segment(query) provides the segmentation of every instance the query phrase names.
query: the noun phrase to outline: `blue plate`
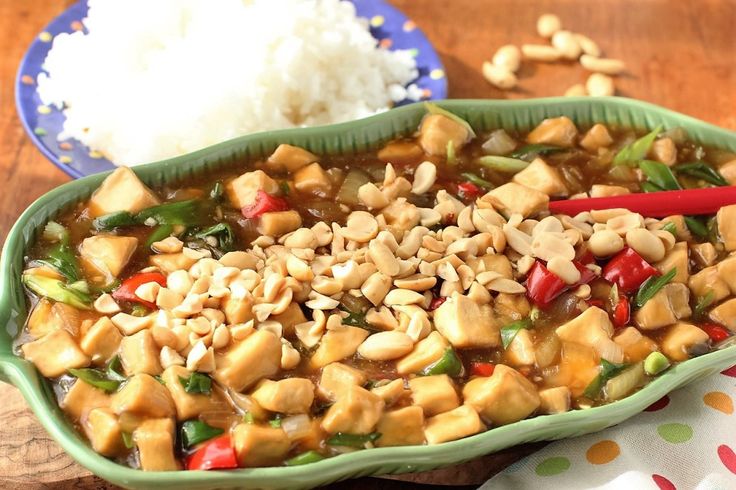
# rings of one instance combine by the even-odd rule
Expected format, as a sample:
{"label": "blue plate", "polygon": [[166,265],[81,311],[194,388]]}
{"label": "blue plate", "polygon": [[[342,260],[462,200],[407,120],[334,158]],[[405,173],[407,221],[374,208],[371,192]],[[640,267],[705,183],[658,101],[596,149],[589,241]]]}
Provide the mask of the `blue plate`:
{"label": "blue plate", "polygon": [[[114,168],[111,162],[76,140],[59,141],[58,136],[62,130],[64,115],[55,108],[43,105],[36,91],[36,80],[51,45],[54,36],[61,33],[84,29],[82,22],[87,13],[87,0],[82,0],[72,6],[52,21],[31,45],[20,65],[16,81],[16,105],[22,124],[33,142],[52,163],[74,178],[78,178]],[[425,100],[447,98],[447,82],[443,66],[438,55],[425,35],[405,16],[398,10],[382,0],[350,0],[355,4],[358,15],[369,20],[371,33],[379,41],[380,45],[393,50],[414,50],[420,77],[413,81],[423,92]],[[396,105],[402,105],[413,101],[405,100]]]}

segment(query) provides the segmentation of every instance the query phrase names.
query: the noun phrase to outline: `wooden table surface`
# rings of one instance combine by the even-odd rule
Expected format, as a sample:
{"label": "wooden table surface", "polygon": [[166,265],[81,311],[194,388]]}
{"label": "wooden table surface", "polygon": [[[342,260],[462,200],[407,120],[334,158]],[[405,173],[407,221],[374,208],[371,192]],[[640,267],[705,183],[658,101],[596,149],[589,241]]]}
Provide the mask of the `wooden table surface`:
{"label": "wooden table surface", "polygon": [[[498,46],[509,43],[540,42],[535,33],[536,18],[547,11],[558,14],[566,27],[596,39],[607,55],[625,60],[629,71],[617,80],[618,94],[649,101],[730,129],[736,129],[736,2],[732,0],[597,0],[391,0],[426,32],[444,60],[452,98],[520,98],[560,95],[571,85],[584,82],[587,74],[578,64],[523,64],[517,89],[505,93],[487,84],[479,70],[481,63],[491,57]],[[16,70],[26,47],[47,22],[71,4],[72,0],[0,0],[0,177],[6,182],[0,195],[0,236],[2,240],[21,211],[39,196],[70,179],[47,162],[22,131],[13,102],[13,86]],[[110,488],[67,457],[39,426],[15,389],[2,384],[0,396],[0,488]],[[413,478],[415,482],[471,485],[484,480],[489,475],[536,448],[532,446],[516,449],[466,465]],[[408,483],[365,478],[330,486],[336,488],[408,488]]]}

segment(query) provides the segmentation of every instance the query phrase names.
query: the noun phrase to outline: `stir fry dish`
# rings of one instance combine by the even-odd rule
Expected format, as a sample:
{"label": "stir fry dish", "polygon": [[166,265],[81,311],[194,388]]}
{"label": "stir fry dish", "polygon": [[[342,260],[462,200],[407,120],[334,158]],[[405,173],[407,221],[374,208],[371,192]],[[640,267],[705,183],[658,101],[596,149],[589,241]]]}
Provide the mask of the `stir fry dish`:
{"label": "stir fry dish", "polygon": [[736,206],[723,207],[715,216],[671,216],[658,220],[621,209],[596,210],[571,216],[549,214],[549,201],[728,184],[736,182],[736,155],[691,143],[680,129],[644,133],[600,125],[580,129],[567,117],[548,118],[527,134],[498,130],[476,135],[465,120],[432,106],[416,132],[363,154],[321,156],[283,143],[267,158],[151,190],[123,166],[108,176],[91,198],[48,224],[29,252],[22,277],[32,309],[16,349],[52,383],[61,408],[100,454],[140,470],[198,470],[309,464],[344,453],[376,447],[441,444],[531,417],[585,409],[616,401],[638,390],[673,365],[730,343],[736,324]]}

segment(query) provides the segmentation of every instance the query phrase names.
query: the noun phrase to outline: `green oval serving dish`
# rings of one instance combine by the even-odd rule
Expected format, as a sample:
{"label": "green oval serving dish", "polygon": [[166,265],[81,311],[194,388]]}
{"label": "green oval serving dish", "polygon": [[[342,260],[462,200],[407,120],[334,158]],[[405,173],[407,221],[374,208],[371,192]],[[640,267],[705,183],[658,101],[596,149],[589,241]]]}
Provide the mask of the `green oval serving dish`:
{"label": "green oval serving dish", "polygon": [[[525,442],[560,439],[594,432],[619,423],[636,414],[672,390],[736,364],[736,344],[677,365],[631,396],[606,406],[528,419],[463,439],[438,445],[370,449],[342,455],[304,466],[245,469],[227,471],[145,472],[122,466],[95,453],[67,420],[57,405],[50,386],[32,364],[14,355],[11,345],[26,319],[27,305],[20,279],[25,251],[34,241],[46,222],[77,203],[88,198],[108,174],[104,173],[80,179],[59,187],[41,197],[22,214],[7,237],[0,264],[0,349],[0,380],[16,385],[47,431],[74,459],[100,477],[126,488],[191,489],[237,488],[292,489],[307,488],[353,477],[425,471],[466,461]],[[425,112],[422,104],[415,104],[357,121],[325,127],[268,132],[241,137],[183,156],[135,168],[136,173],[148,184],[155,186],[267,155],[280,143],[298,145],[320,154],[350,154],[377,147],[398,135],[413,133]],[[582,127],[597,122],[618,126],[650,129],[662,123],[665,128],[684,127],[691,140],[736,152],[736,133],[694,119],[653,105],[628,99],[602,98],[552,98],[517,101],[461,100],[445,101],[437,104],[463,118],[478,130],[497,128],[529,130],[546,117],[566,115]]]}

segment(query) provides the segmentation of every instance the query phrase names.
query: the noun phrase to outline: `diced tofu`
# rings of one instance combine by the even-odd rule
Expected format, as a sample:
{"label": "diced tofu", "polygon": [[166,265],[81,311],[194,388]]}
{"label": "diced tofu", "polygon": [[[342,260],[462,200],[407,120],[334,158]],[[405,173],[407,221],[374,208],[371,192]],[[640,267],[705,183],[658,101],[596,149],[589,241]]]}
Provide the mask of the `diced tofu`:
{"label": "diced tofu", "polygon": [[318,157],[310,152],[302,148],[286,144],[280,144],[268,159],[269,166],[275,169],[284,169],[292,173],[311,163],[319,161]]}
{"label": "diced tofu", "polygon": [[547,208],[549,201],[548,195],[534,189],[513,182],[509,182],[491,191],[480,199],[491,203],[496,210],[508,216],[515,213],[519,213],[525,218],[534,214]]}
{"label": "diced tofu", "polygon": [[732,256],[722,261],[717,264],[717,268],[719,277],[728,285],[732,294],[736,294],[736,256]]}
{"label": "diced tofu", "polygon": [[239,297],[234,297],[229,295],[221,298],[221,309],[225,315],[228,324],[240,324],[245,323],[254,318],[252,308],[254,304],[254,300],[253,296]]}
{"label": "diced tofu", "polygon": [[152,375],[159,375],[162,371],[159,359],[159,349],[154,340],[150,330],[142,330],[132,335],[123,337],[120,344],[120,358],[126,374],[130,375],[144,373]]}
{"label": "diced tofu", "polygon": [[719,235],[723,241],[726,250],[730,252],[736,250],[736,205],[731,205],[720,208],[716,216]]}
{"label": "diced tofu", "polygon": [[728,283],[719,275],[717,266],[710,266],[691,276],[688,282],[688,285],[691,291],[696,298],[702,298],[712,292],[713,301],[718,302],[729,296],[731,290]]}
{"label": "diced tofu", "polygon": [[534,365],[536,361],[534,344],[533,343],[532,335],[529,330],[521,329],[514,337],[508,346],[505,352],[505,357],[508,364],[512,366],[530,366]]}
{"label": "diced tofu", "polygon": [[80,379],[77,379],[66,394],[59,405],[72,420],[79,421],[88,413],[95,408],[106,408],[110,406],[111,402],[111,396],[99,389]]}
{"label": "diced tofu", "polygon": [[708,267],[714,264],[718,256],[718,253],[713,244],[709,242],[697,243],[690,244],[691,257],[695,262],[698,265],[702,267]]}
{"label": "diced tofu", "polygon": [[480,377],[470,380],[463,389],[463,396],[466,404],[471,405],[486,420],[494,425],[503,425],[521,420],[532,414],[540,406],[540,399],[535,385],[520,373],[514,369],[502,364],[497,364],[491,377]]}
{"label": "diced tofu", "polygon": [[710,311],[709,318],[714,321],[725,326],[733,332],[736,332],[736,298],[732,298],[722,303]]}
{"label": "diced tofu", "polygon": [[570,410],[571,391],[568,387],[563,386],[559,387],[550,388],[539,391],[539,397],[540,401],[539,412],[542,414],[550,414],[563,413]]}
{"label": "diced tofu", "polygon": [[34,339],[38,339],[49,333],[59,329],[66,329],[73,337],[77,337],[81,321],[79,310],[69,305],[57,302],[55,303],[46,298],[42,298],[33,309],[28,321],[27,327],[28,331]]}
{"label": "diced tofu", "polygon": [[23,345],[21,349],[26,359],[34,364],[45,377],[53,378],[64,374],[68,369],[85,367],[90,364],[90,358],[81,350],[72,336],[67,330],[56,330],[39,339]]}
{"label": "diced tofu", "polygon": [[227,350],[216,355],[216,369],[213,376],[217,381],[239,392],[253,385],[261,379],[277,373],[280,368],[281,354],[281,343],[278,337],[270,331],[258,330],[241,341],[230,346]]}
{"label": "diced tofu", "polygon": [[334,434],[340,432],[352,434],[367,434],[372,432],[381,416],[384,408],[384,402],[382,398],[358,386],[351,386],[343,397],[338,399],[327,411],[322,421],[322,427],[327,433]]}
{"label": "diced tofu", "polygon": [[280,464],[289,451],[291,444],[287,435],[281,428],[264,427],[252,424],[239,424],[233,429],[232,434],[233,443],[239,465],[243,467],[254,467],[271,466]]}
{"label": "diced tofu", "polygon": [[343,325],[335,329],[327,331],[322,337],[318,347],[310,359],[310,365],[313,369],[317,369],[326,366],[331,363],[344,359],[353,355],[362,342],[368,337],[369,333],[367,330],[357,327]]}
{"label": "diced tofu", "polygon": [[531,309],[529,302],[525,296],[519,294],[499,293],[493,302],[493,306],[494,310],[498,316],[503,316],[513,318],[515,321],[529,316]]}
{"label": "diced tofu", "polygon": [[138,242],[137,238],[132,237],[105,235],[99,235],[85,238],[80,246],[80,256],[91,264],[102,273],[117,277],[122,271],[127,264],[136,249]]}
{"label": "diced tofu", "polygon": [[449,345],[446,339],[437,331],[433,331],[424,339],[416,343],[412,352],[411,352],[396,362],[397,373],[401,374],[418,373],[423,369],[441,358]]}
{"label": "diced tofu", "polygon": [[623,349],[612,341],[613,326],[607,313],[598,307],[589,307],[581,314],[556,329],[556,333],[561,340],[581,344],[592,348],[611,363],[620,363],[623,359]]}
{"label": "diced tofu", "polygon": [[451,141],[456,151],[460,149],[467,142],[471,135],[466,127],[460,123],[448,117],[441,114],[429,114],[423,118],[419,131],[419,135],[418,140],[419,144],[426,153],[432,155],[446,155],[448,145]]}
{"label": "diced tofu", "polygon": [[388,225],[398,230],[405,231],[410,230],[419,224],[421,218],[418,209],[414,204],[407,202],[403,197],[392,202],[382,210],[381,214],[385,219]]}
{"label": "diced tofu", "polygon": [[133,439],[138,451],[142,471],[174,471],[180,468],[174,453],[175,433],[175,425],[172,419],[166,418],[160,418],[158,419],[150,419],[145,421],[137,427],[133,433]]}
{"label": "diced tofu", "polygon": [[654,141],[651,146],[648,152],[648,157],[655,161],[662,163],[668,166],[671,166],[675,164],[677,159],[677,149],[673,140],[667,136]]}
{"label": "diced tofu", "polygon": [[338,362],[334,362],[323,367],[318,389],[318,394],[324,399],[330,401],[334,401],[341,397],[348,390],[350,386],[361,386],[365,384],[367,380],[366,375],[361,371]]}
{"label": "diced tofu", "polygon": [[197,262],[197,260],[186,256],[182,253],[172,253],[168,254],[158,254],[149,256],[149,262],[163,272],[169,274],[178,270],[187,270]]}
{"label": "diced tofu", "polygon": [[261,381],[250,395],[264,408],[273,412],[285,414],[299,414],[308,412],[314,400],[314,384],[308,379],[295,377],[283,379],[278,381],[266,380]]}
{"label": "diced tofu", "polygon": [[127,211],[131,213],[136,213],[144,209],[160,204],[159,198],[144,184],[140,180],[130,168],[124,167],[119,167],[106,178],[90,199],[89,204],[90,214],[92,218],[111,213],[121,211]]}
{"label": "diced tofu", "polygon": [[455,409],[441,414],[428,419],[424,431],[427,444],[431,445],[459,439],[482,432],[486,429],[477,412],[472,406],[467,405],[463,405]]}
{"label": "diced tofu", "polygon": [[574,146],[578,131],[573,122],[565,116],[554,118],[549,118],[544,120],[533,130],[527,136],[527,141],[532,144],[546,144],[564,147],[570,147]]}
{"label": "diced tofu", "polygon": [[589,385],[598,375],[600,371],[600,362],[601,356],[591,347],[573,342],[562,342],[562,346],[560,358],[560,362],[551,369],[544,373],[545,382],[549,387],[565,386],[569,387],[574,398],[581,396]]}
{"label": "diced tofu", "polygon": [[654,264],[654,267],[658,269],[660,273],[664,274],[676,267],[676,275],[670,282],[687,284],[689,279],[689,269],[688,246],[687,242],[678,242],[667,254],[664,259]]}
{"label": "diced tofu", "polygon": [[259,190],[266,192],[268,194],[277,194],[280,189],[278,183],[261,170],[255,170],[257,171],[247,172],[227,183],[225,187],[228,196],[233,206],[239,209],[244,207],[253,203]]}
{"label": "diced tofu", "polygon": [[591,198],[617,196],[630,194],[630,190],[628,188],[620,186],[608,185],[594,184],[591,188],[589,193]]}
{"label": "diced tofu", "polygon": [[460,405],[460,400],[454,384],[448,375],[444,375],[423,376],[417,377],[409,380],[413,403],[421,407],[427,416],[431,416],[454,409]]}
{"label": "diced tofu", "polygon": [[550,196],[564,197],[568,195],[568,191],[562,178],[558,170],[544,162],[541,158],[535,158],[526,168],[514,175],[512,181],[516,183],[538,191]]}
{"label": "diced tofu", "polygon": [[291,210],[287,211],[268,212],[261,215],[257,229],[263,235],[275,237],[279,237],[297,229],[301,227],[302,222],[301,217],[297,211]]}
{"label": "diced tofu", "polygon": [[660,328],[674,323],[678,320],[690,316],[692,311],[689,305],[689,289],[684,284],[678,283],[668,283],[638,310],[634,313],[634,319],[639,328],[646,330],[651,330]]}
{"label": "diced tofu", "polygon": [[278,315],[273,315],[268,319],[278,322],[282,325],[283,332],[283,336],[287,338],[292,338],[295,334],[294,326],[301,323],[308,322],[299,304],[294,300],[287,308],[284,312]]}
{"label": "diced tofu", "polygon": [[639,330],[634,327],[628,327],[620,331],[613,339],[624,351],[624,361],[627,363],[632,363],[644,360],[650,353],[658,350],[657,344],[651,339],[641,334]]}
{"label": "diced tofu", "polygon": [[97,408],[90,411],[85,420],[82,426],[95,451],[107,457],[112,457],[123,454],[127,451],[123,442],[121,428],[116,415],[107,408]]}
{"label": "diced tofu", "polygon": [[595,124],[585,135],[580,142],[580,146],[591,152],[595,152],[600,148],[605,148],[609,146],[614,142],[605,125],[601,124]]}
{"label": "diced tofu", "polygon": [[677,241],[687,241],[691,239],[692,235],[688,228],[683,215],[672,215],[663,219],[661,223],[663,225],[667,223],[674,223],[676,230],[676,237]]}
{"label": "diced tofu", "polygon": [[488,305],[480,305],[466,296],[455,293],[452,297],[446,300],[434,313],[434,321],[435,327],[455,348],[485,348],[498,346],[500,342],[500,326],[493,314],[492,308]]}
{"label": "diced tofu", "polygon": [[108,317],[101,317],[85,334],[80,343],[81,350],[91,358],[93,364],[101,365],[105,363],[115,355],[121,343],[122,336],[117,328]]}
{"label": "diced tofu", "polygon": [[175,406],[177,420],[182,421],[197,418],[201,413],[211,411],[217,407],[218,403],[213,399],[212,395],[208,395],[196,393],[187,393],[179,378],[188,378],[192,373],[184,367],[175,365],[167,368],[161,376]]}
{"label": "diced tofu", "polygon": [[149,374],[135,374],[112,397],[111,408],[117,414],[128,413],[155,418],[174,417],[177,412],[169,390]]}
{"label": "diced tofu", "polygon": [[475,258],[470,258],[465,262],[477,273],[487,271],[497,272],[507,279],[513,279],[513,270],[510,260],[504,254],[488,254]]}
{"label": "diced tofu", "polygon": [[300,192],[322,196],[329,194],[332,185],[329,177],[327,173],[320,164],[315,162],[298,170],[294,175],[294,187]]}
{"label": "diced tofu", "polygon": [[387,407],[390,407],[410,394],[412,392],[404,387],[404,379],[400,378],[392,381],[384,385],[378,386],[371,389],[371,392],[381,397],[384,401]]}
{"label": "diced tofu", "polygon": [[424,155],[422,148],[412,141],[392,141],[378,151],[377,156],[380,161],[387,163],[391,163],[401,165],[407,165],[420,162]]}
{"label": "diced tofu", "polygon": [[660,341],[661,351],[669,358],[674,361],[682,361],[687,360],[690,356],[691,349],[695,346],[705,344],[709,341],[709,337],[707,333],[694,325],[682,321],[668,327]]}
{"label": "diced tofu", "polygon": [[375,442],[376,446],[380,447],[413,445],[419,445],[423,444],[425,440],[424,433],[424,414],[422,408],[417,406],[409,406],[400,409],[384,413],[377,425],[376,431],[380,433],[381,437]]}
{"label": "diced tofu", "polygon": [[723,163],[718,169],[722,176],[728,181],[731,186],[736,185],[736,159]]}

